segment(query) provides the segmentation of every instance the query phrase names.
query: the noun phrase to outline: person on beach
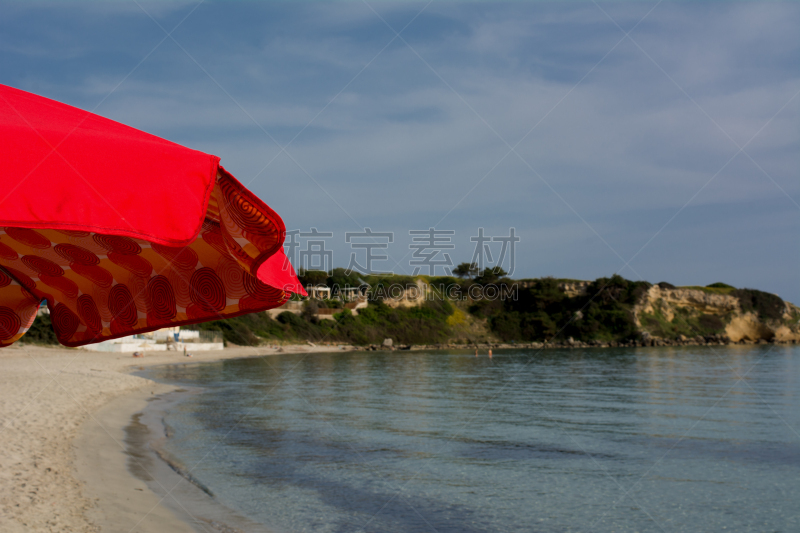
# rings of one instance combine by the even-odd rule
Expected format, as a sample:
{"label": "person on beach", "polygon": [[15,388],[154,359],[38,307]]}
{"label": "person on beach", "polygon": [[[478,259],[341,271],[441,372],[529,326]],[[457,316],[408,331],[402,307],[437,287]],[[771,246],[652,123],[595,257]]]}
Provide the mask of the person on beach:
{"label": "person on beach", "polygon": [[475,352],[475,356],[477,359],[478,355],[478,350],[476,347]]}
{"label": "person on beach", "polygon": [[491,360],[492,357],[492,352],[491,347],[488,351],[488,355]]}

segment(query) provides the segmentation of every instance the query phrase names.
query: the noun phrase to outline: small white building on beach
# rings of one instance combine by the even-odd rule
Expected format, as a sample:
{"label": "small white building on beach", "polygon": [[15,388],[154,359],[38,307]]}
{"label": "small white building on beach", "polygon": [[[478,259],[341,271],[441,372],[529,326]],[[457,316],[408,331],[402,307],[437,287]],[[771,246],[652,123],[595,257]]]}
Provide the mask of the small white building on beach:
{"label": "small white building on beach", "polygon": [[162,329],[147,333],[132,335],[83,346],[84,349],[92,351],[125,353],[155,351],[176,351],[183,352],[185,348],[187,352],[221,350],[225,347],[221,336],[215,332],[181,329],[177,326]]}

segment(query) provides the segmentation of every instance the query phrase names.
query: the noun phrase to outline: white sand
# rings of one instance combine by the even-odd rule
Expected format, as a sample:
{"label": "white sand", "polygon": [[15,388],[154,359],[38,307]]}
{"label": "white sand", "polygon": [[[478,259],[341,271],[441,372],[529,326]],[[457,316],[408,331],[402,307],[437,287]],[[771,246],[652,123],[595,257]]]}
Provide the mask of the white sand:
{"label": "white sand", "polygon": [[[171,363],[192,363],[275,353],[274,349],[237,348],[214,352],[197,352],[191,360],[176,352],[152,353],[143,358],[132,358],[130,354],[96,353],[78,349],[14,346],[0,350],[0,532],[192,531],[141,482],[127,471],[122,436],[134,413],[141,411],[149,395],[171,389],[128,373],[147,366]],[[331,347],[292,346],[283,348],[286,352],[333,351]]]}

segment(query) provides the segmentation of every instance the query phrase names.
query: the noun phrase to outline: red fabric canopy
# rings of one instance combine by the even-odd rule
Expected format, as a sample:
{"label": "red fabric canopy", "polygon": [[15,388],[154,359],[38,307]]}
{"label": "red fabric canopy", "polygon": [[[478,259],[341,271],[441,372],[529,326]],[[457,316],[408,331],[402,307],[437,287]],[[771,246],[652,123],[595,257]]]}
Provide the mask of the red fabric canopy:
{"label": "red fabric canopy", "polygon": [[280,306],[294,293],[306,295],[282,249],[286,229],[280,217],[220,166],[218,157],[198,152],[85,111],[0,84],[0,149],[5,165],[0,192],[0,347],[20,339],[32,322],[41,299],[47,301],[57,336],[64,345],[75,346],[170,326],[223,318]]}

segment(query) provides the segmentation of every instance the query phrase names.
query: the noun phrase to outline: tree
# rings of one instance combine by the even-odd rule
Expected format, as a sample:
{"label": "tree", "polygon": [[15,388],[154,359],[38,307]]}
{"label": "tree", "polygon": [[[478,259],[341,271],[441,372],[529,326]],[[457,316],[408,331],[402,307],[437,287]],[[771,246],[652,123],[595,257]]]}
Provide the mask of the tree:
{"label": "tree", "polygon": [[299,270],[298,277],[303,286],[314,286],[325,285],[329,275],[327,272],[319,270]]}
{"label": "tree", "polygon": [[316,319],[316,315],[319,309],[317,302],[313,300],[307,300],[303,306],[302,315],[304,319],[310,322],[314,321]]}
{"label": "tree", "polygon": [[467,263],[465,262],[458,265],[453,271],[455,275],[461,278],[467,277],[471,278],[475,277],[478,273],[478,267],[476,263]]}
{"label": "tree", "polygon": [[500,279],[505,276],[507,276],[507,272],[503,270],[500,266],[495,266],[497,267],[483,269],[480,273],[475,279],[475,282],[483,285],[495,283]]}
{"label": "tree", "polygon": [[348,271],[343,268],[334,268],[327,280],[327,284],[331,289],[333,294],[337,294],[341,290],[349,288],[356,288],[362,286],[364,283],[357,271]]}

